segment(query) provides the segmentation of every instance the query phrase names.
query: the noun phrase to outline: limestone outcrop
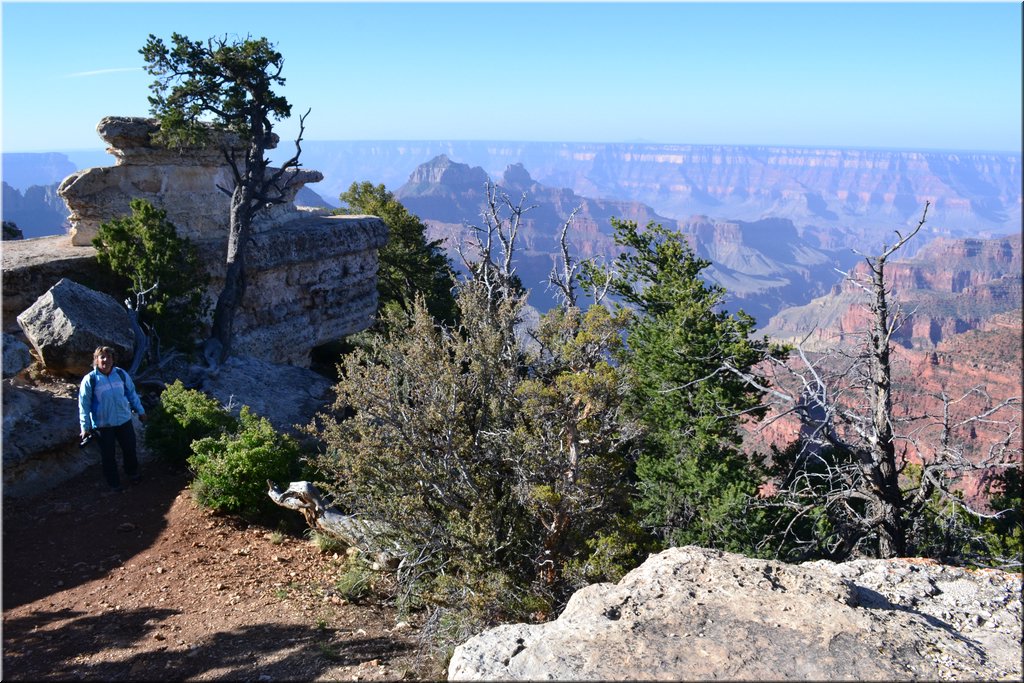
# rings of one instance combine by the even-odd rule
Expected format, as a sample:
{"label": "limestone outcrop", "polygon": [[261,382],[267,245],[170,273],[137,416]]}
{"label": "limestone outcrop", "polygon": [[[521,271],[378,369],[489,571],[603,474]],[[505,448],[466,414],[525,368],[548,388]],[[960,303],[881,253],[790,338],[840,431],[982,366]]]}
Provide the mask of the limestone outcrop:
{"label": "limestone outcrop", "polygon": [[[114,167],[92,168],[69,176],[58,189],[70,209],[71,236],[9,242],[3,253],[4,330],[18,332],[9,317],[26,309],[57,280],[71,272],[96,289],[115,290],[100,285],[91,241],[101,223],[130,213],[130,200],[141,197],[166,210],[169,221],[197,246],[202,263],[209,274],[204,325],[210,324],[214,302],[223,285],[229,217],[229,197],[219,188],[231,186],[231,172],[219,150],[207,148],[173,151],[154,143],[155,120],[136,117],[106,117],[96,127],[117,162]],[[387,241],[387,228],[379,218],[370,216],[329,216],[320,211],[300,209],[293,201],[296,194],[306,183],[322,180],[320,172],[299,169],[288,177],[285,201],[262,211],[254,222],[247,254],[246,290],[234,321],[233,352],[273,362],[309,366],[311,349],[369,327],[376,313],[378,251]],[[239,142],[225,135],[220,141],[230,147]],[[198,339],[209,331],[197,330]]]}
{"label": "limestone outcrop", "polygon": [[5,242],[1,251],[2,265],[3,331],[9,334],[22,335],[16,316],[25,310],[62,278],[67,278],[92,289],[108,292],[118,291],[119,280],[108,271],[98,265],[93,247],[74,247],[66,235]]}
{"label": "limestone outcrop", "polygon": [[616,584],[596,584],[577,591],[559,618],[549,623],[503,625],[480,634],[455,649],[447,676],[453,680],[1021,680],[1021,576],[997,571],[973,571],[920,560],[863,560],[841,564],[819,562],[791,565],[689,546],[657,553]]}
{"label": "limestone outcrop", "polygon": [[332,384],[328,379],[311,370],[284,364],[272,363],[245,356],[232,356],[214,372],[195,366],[183,373],[186,386],[199,390],[214,398],[237,414],[243,404],[248,406],[253,414],[266,418],[278,431],[287,432],[295,436],[303,436],[297,427],[308,424],[312,416],[326,409],[333,399]]}
{"label": "limestone outcrop", "polygon": [[[2,395],[3,420],[2,437],[3,441],[2,462],[4,499],[27,496],[52,487],[92,466],[98,465],[99,457],[94,445],[87,449],[79,448],[79,430],[77,393],[78,385],[72,382],[54,381],[47,387],[36,387],[14,378],[3,380]],[[148,457],[144,448],[139,457]]]}
{"label": "limestone outcrop", "polygon": [[[244,150],[236,135],[221,134],[214,145],[180,151],[168,149],[153,142],[151,137],[159,128],[154,118],[112,116],[103,118],[97,126],[97,132],[108,145],[107,151],[117,159],[115,166],[84,169],[67,177],[56,190],[69,207],[72,243],[79,246],[89,246],[101,223],[130,213],[130,199],[141,198],[167,211],[168,220],[176,226],[179,234],[194,241],[227,238],[230,195],[220,188],[232,188],[234,184],[230,168],[225,162],[219,147],[223,146],[240,153]],[[293,203],[296,193],[307,183],[320,181],[324,178],[318,170],[294,169],[283,180],[284,202],[262,212],[252,225],[254,233],[271,229],[302,215]]]}
{"label": "limestone outcrop", "polygon": [[[378,251],[387,241],[387,228],[379,218],[370,216],[308,216],[253,236],[247,257],[247,282],[242,304],[235,316],[233,353],[275,362],[308,367],[312,348],[368,328],[376,315],[378,302],[377,281]],[[222,288],[225,268],[223,244],[218,242],[214,249],[201,249],[202,258],[211,276],[208,290],[214,298]]]}
{"label": "limestone outcrop", "polygon": [[4,333],[2,336],[2,349],[3,364],[2,377],[5,379],[15,376],[30,365],[33,359],[27,346],[11,335]]}
{"label": "limestone outcrop", "polygon": [[80,377],[91,369],[93,353],[97,346],[104,345],[114,347],[121,365],[125,365],[125,359],[131,359],[134,348],[134,338],[129,317],[126,309],[110,296],[83,286],[64,277],[17,317],[18,323],[35,350],[38,357],[52,374]]}

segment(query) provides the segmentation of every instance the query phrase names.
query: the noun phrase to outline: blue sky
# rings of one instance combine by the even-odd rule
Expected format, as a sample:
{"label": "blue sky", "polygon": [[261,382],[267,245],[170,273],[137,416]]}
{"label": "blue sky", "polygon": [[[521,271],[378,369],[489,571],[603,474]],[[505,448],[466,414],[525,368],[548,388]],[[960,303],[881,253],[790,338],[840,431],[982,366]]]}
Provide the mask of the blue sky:
{"label": "blue sky", "polygon": [[[917,149],[1021,151],[1021,3],[1015,2],[965,3],[545,3],[484,3],[184,2],[180,3],[2,2],[2,147],[4,151],[103,150],[94,126],[104,115],[147,115],[149,82],[138,51],[152,32],[168,41],[173,31],[197,40],[218,34],[267,36],[285,56],[286,95],[296,114],[310,108],[306,140],[387,140],[460,139],[824,146]],[[297,128],[293,119],[277,127],[284,141],[292,138]]]}

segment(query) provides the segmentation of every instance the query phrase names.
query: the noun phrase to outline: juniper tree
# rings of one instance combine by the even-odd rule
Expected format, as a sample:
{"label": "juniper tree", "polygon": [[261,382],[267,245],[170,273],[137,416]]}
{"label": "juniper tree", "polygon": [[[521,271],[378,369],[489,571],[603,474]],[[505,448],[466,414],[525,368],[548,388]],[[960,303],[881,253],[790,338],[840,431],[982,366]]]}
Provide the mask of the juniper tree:
{"label": "juniper tree", "polygon": [[[98,262],[130,282],[126,289],[135,312],[144,307],[143,317],[148,319],[157,338],[173,346],[185,346],[194,340],[193,332],[197,327],[206,278],[200,267],[197,250],[190,241],[178,235],[175,226],[167,220],[165,211],[142,199],[131,199],[131,214],[101,224],[93,241]],[[133,362],[133,371],[138,367]]]}
{"label": "juniper tree", "polygon": [[234,186],[219,188],[230,197],[229,230],[226,255],[226,276],[213,313],[212,337],[219,342],[219,360],[230,355],[234,316],[243,296],[246,282],[246,255],[254,217],[267,206],[284,202],[292,170],[298,167],[306,114],[301,117],[295,154],[276,169],[271,169],[265,152],[276,144],[272,121],[289,118],[292,106],[272,89],[284,85],[282,56],[266,38],[229,40],[227,36],[194,42],[182,34],[172,33],[170,47],[152,33],[140,51],[146,63],[145,71],[157,78],[150,86],[151,113],[159,120],[158,140],[171,147],[210,143],[216,130],[233,134],[245,144],[240,156],[225,137],[219,138],[223,156],[232,173]]}
{"label": "juniper tree", "polygon": [[494,202],[489,224],[456,294],[460,317],[455,325],[440,324],[428,312],[422,297],[416,298],[409,323],[402,314],[381,327],[372,344],[345,356],[333,412],[319,417],[314,429],[326,448],[315,460],[337,502],[361,516],[384,521],[406,554],[399,577],[405,588],[438,608],[478,623],[527,618],[533,612],[551,613],[584,581],[617,577],[634,565],[640,552],[639,535],[627,519],[631,481],[629,456],[634,430],[622,419],[623,371],[611,361],[621,342],[623,317],[598,306],[584,313],[569,304],[547,314],[534,334],[536,348],[526,349],[517,326],[525,300],[505,249],[516,249],[513,228],[521,204]]}

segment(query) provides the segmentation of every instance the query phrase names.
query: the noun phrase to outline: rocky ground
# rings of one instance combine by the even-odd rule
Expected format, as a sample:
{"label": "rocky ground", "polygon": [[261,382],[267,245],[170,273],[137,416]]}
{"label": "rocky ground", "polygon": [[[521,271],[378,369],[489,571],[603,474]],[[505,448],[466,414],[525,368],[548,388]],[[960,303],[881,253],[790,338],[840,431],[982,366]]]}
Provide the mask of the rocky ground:
{"label": "rocky ground", "polygon": [[576,592],[558,619],[541,624],[507,624],[480,633],[456,648],[448,671],[456,680],[555,680],[940,681],[1021,681],[1021,576],[1005,572],[959,568],[915,558],[788,564],[686,545],[655,554],[616,584],[594,584]]}
{"label": "rocky ground", "polygon": [[400,616],[390,601],[377,595],[350,603],[337,587],[345,565],[345,554],[323,553],[300,532],[283,533],[205,511],[192,501],[186,473],[172,471],[157,462],[145,464],[143,481],[120,494],[107,494],[97,466],[50,491],[30,499],[3,500],[3,680],[358,680],[437,679],[444,671],[418,650],[417,615]]}

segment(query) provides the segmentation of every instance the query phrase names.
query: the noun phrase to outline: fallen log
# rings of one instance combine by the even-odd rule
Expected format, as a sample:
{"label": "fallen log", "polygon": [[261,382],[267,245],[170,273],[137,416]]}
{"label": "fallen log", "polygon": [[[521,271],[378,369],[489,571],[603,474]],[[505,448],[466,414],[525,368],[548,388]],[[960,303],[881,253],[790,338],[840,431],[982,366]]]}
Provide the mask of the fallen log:
{"label": "fallen log", "polygon": [[352,515],[346,515],[326,504],[316,486],[307,481],[291,482],[287,489],[282,490],[275,482],[268,480],[268,495],[277,505],[300,512],[304,517],[309,527],[336,539],[367,554],[376,556],[377,562],[383,567],[397,568],[405,554],[394,541],[388,540],[388,525],[374,520],[368,520]]}

